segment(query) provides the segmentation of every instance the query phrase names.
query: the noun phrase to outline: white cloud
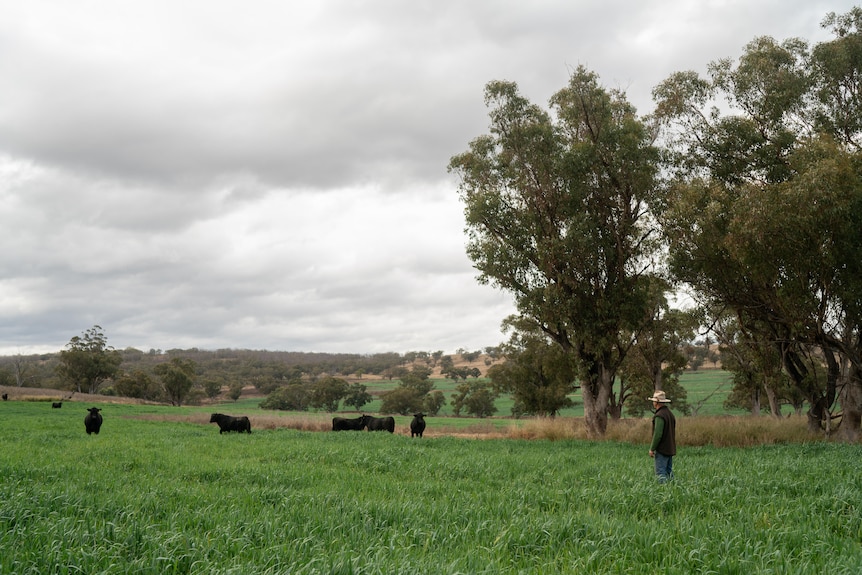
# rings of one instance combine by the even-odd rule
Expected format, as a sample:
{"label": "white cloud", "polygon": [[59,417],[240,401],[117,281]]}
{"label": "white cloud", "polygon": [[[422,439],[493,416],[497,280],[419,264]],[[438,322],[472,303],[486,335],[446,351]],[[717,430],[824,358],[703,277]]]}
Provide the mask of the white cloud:
{"label": "white cloud", "polygon": [[4,236],[0,267],[0,353],[56,350],[94,324],[100,324],[114,347],[224,347],[359,352],[476,348],[500,343],[499,322],[513,310],[508,296],[478,283],[464,251],[463,218],[453,181],[446,173],[447,160],[488,128],[482,88],[491,79],[513,79],[534,102],[545,103],[579,63],[597,72],[606,85],[623,88],[642,113],[650,111],[650,89],[674,70],[704,69],[710,60],[738,55],[745,43],[760,34],[823,39],[818,24],[827,11],[847,12],[852,2],[762,0],[627,2],[396,0],[295,2],[219,0],[120,4],[106,0],[1,2],[4,16],[0,23],[0,217]]}

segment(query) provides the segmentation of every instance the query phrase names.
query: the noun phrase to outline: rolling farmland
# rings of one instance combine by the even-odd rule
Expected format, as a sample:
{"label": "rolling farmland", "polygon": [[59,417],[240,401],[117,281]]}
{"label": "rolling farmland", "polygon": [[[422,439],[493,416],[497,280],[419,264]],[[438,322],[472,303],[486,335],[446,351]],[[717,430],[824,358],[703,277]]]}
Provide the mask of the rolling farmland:
{"label": "rolling farmland", "polygon": [[356,432],[306,432],[289,429],[255,429],[252,434],[219,434],[216,425],[156,419],[195,410],[157,406],[105,405],[101,434],[87,437],[82,421],[88,404],[69,401],[58,411],[43,402],[0,403],[0,573],[88,573],[574,573],[858,573],[862,560],[861,446],[817,442],[744,448],[689,447],[676,460],[677,481],[665,486],[656,485],[644,446],[617,442],[439,438],[412,439],[399,434]]}

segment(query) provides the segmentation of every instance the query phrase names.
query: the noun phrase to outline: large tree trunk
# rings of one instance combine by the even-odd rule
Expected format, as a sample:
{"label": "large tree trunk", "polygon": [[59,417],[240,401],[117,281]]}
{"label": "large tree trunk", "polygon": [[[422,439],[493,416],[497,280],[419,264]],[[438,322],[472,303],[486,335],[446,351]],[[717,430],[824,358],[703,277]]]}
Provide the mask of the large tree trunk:
{"label": "large tree trunk", "polygon": [[782,417],[780,404],[778,402],[777,395],[773,389],[769,385],[765,385],[764,387],[767,395],[770,412],[774,418],[778,418]]}
{"label": "large tree trunk", "polygon": [[812,432],[822,432],[821,422],[823,422],[825,412],[825,417],[830,417],[825,407],[826,399],[818,394],[815,394],[809,397],[809,404],[810,406],[807,415],[808,429]]}
{"label": "large tree trunk", "polygon": [[759,389],[755,388],[752,393],[752,415],[756,416],[760,415],[761,404],[760,397],[760,393]]}
{"label": "large tree trunk", "polygon": [[855,368],[850,368],[850,375],[845,383],[842,387],[839,398],[842,406],[843,415],[838,432],[839,437],[843,440],[849,442],[854,442],[858,441],[860,434],[860,427],[862,427],[862,381],[860,381],[860,375],[859,370]]}
{"label": "large tree trunk", "polygon": [[590,437],[603,437],[607,429],[608,420],[609,402],[612,391],[613,374],[603,366],[599,366],[598,373],[592,374],[592,381],[582,384],[582,395],[584,403],[584,414],[587,433]]}

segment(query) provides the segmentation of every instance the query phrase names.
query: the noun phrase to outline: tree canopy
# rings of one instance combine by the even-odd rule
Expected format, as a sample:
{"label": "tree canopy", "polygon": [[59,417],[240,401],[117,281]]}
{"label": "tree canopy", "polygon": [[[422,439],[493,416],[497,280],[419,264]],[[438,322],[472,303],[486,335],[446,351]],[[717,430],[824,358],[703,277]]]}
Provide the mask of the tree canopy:
{"label": "tree canopy", "polygon": [[586,426],[592,434],[603,434],[607,424],[607,408],[615,376],[630,344],[621,334],[637,332],[647,314],[647,295],[659,238],[658,228],[648,208],[657,191],[658,151],[653,145],[653,133],[619,91],[604,89],[595,74],[581,67],[573,72],[567,85],[551,98],[549,112],[526,100],[513,82],[491,81],[484,91],[491,121],[490,133],[472,140],[468,151],[452,158],[448,168],[460,178],[459,194],[465,208],[468,255],[480,273],[479,281],[512,293],[521,319],[545,334],[575,359],[584,400]]}
{"label": "tree canopy", "polygon": [[845,432],[855,436],[859,429],[862,362],[862,119],[862,14],[858,8],[843,16],[830,14],[823,23],[834,31],[835,38],[811,48],[799,38],[778,42],[766,36],[750,41],[737,62],[726,59],[711,63],[706,79],[692,72],[676,73],[655,88],[656,118],[664,124],[673,176],[662,222],[669,243],[670,265],[676,279],[693,287],[712,317],[720,317],[726,308],[732,310],[746,339],[771,344],[785,371],[808,402],[811,427],[830,426],[831,407],[840,394],[843,399]]}
{"label": "tree canopy", "polygon": [[102,383],[112,378],[117,372],[122,361],[122,355],[107,344],[107,338],[100,326],[95,325],[78,336],[72,337],[65,350],[60,352],[60,362],[57,368],[57,373],[61,379],[78,392],[97,393]]}

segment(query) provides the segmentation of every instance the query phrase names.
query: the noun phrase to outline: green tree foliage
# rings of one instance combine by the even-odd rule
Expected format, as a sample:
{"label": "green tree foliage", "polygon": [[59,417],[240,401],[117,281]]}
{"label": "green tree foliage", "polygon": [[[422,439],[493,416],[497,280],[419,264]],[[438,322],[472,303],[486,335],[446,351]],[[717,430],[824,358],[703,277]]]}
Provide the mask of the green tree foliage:
{"label": "green tree foliage", "polygon": [[70,388],[80,392],[97,393],[101,385],[116,374],[122,361],[122,355],[107,344],[107,339],[100,326],[95,325],[80,336],[74,336],[66,346],[66,349],[60,352],[60,362],[57,368],[57,374]]}
{"label": "green tree foliage", "polygon": [[454,359],[448,355],[444,355],[446,356],[441,356],[438,363],[442,374],[454,368]]}
{"label": "green tree foliage", "polygon": [[446,378],[457,382],[460,378],[465,380],[469,377],[477,378],[481,376],[481,372],[477,367],[462,366],[458,367],[452,366],[441,372]]}
{"label": "green tree foliage", "polygon": [[229,386],[229,390],[227,395],[231,400],[236,401],[241,397],[243,390],[244,385],[240,382],[234,382]]}
{"label": "green tree foliage", "polygon": [[423,398],[422,411],[428,415],[433,416],[437,415],[442,408],[446,403],[445,397],[442,391],[436,390],[429,393]]}
{"label": "green tree foliage", "polygon": [[496,391],[511,394],[514,400],[512,414],[517,417],[525,415],[555,416],[560,410],[571,406],[573,402],[568,396],[576,390],[578,373],[573,357],[541,332],[522,331],[515,329],[503,349],[506,360],[491,367],[488,371],[488,375]]}
{"label": "green tree foliage", "polygon": [[401,386],[407,388],[416,390],[420,395],[424,395],[430,392],[433,388],[434,384],[430,377],[432,370],[426,366],[414,365],[409,372],[405,373],[401,376]]}
{"label": "green tree foliage", "polygon": [[484,381],[478,380],[473,382],[464,382],[456,386],[456,392],[451,399],[454,415],[459,416],[463,410],[468,414],[478,417],[483,418],[492,416],[497,410],[495,405],[495,401],[499,394],[493,387],[491,383]]}
{"label": "green tree foliage", "polygon": [[162,391],[160,387],[149,374],[141,369],[134,369],[129,372],[124,372],[115,380],[114,389],[118,395],[143,399],[154,401],[161,397]]}
{"label": "green tree foliage", "polygon": [[475,361],[482,354],[481,350],[471,351],[462,350],[461,355],[462,359],[467,362],[471,363]]}
{"label": "green tree foliage", "polygon": [[806,42],[795,38],[781,43],[764,36],[749,43],[738,61],[724,60],[711,63],[707,79],[689,71],[674,74],[655,89],[656,117],[666,124],[675,172],[662,222],[670,243],[671,268],[678,279],[695,287],[706,309],[716,318],[725,308],[733,311],[741,328],[755,340],[772,344],[785,372],[809,403],[809,423],[813,429],[831,426],[833,404],[842,392],[843,431],[848,439],[857,438],[862,417],[862,224],[862,29],[862,10],[855,8],[844,16],[829,14],[823,25],[831,28],[836,37],[809,50]]}
{"label": "green tree foliage", "polygon": [[660,237],[648,201],[656,199],[659,152],[653,145],[653,134],[621,92],[603,89],[596,75],[580,66],[570,77],[569,85],[551,97],[551,114],[525,100],[513,82],[489,82],[484,93],[491,120],[490,134],[473,139],[467,152],[452,158],[448,168],[460,177],[460,197],[465,206],[469,257],[480,272],[479,281],[512,293],[520,316],[550,337],[577,361],[588,432],[598,436],[606,431],[609,402],[616,373],[630,344],[622,335],[636,332],[645,315],[650,258],[655,255]]}
{"label": "green tree foliage", "polygon": [[775,417],[781,417],[781,405],[790,404],[797,413],[801,412],[805,398],[782,369],[782,360],[777,347],[772,342],[758,337],[764,330],[760,329],[750,332],[741,327],[735,315],[731,314],[724,314],[713,321],[713,331],[717,335],[720,346],[722,366],[733,374],[733,390],[724,403],[726,408],[743,408],[757,415],[763,407]]}
{"label": "green tree foliage", "polygon": [[373,397],[367,391],[367,386],[359,383],[353,383],[348,386],[348,389],[343,401],[345,406],[352,406],[359,412],[365,405],[373,401]]}
{"label": "green tree foliage", "polygon": [[299,383],[294,383],[280,387],[269,394],[264,401],[260,402],[260,408],[265,409],[293,411],[307,411],[309,404],[309,392],[306,386]]}
{"label": "green tree foliage", "polygon": [[220,378],[209,377],[203,380],[203,389],[205,394],[207,398],[213,399],[217,397],[221,392],[222,386],[222,379]]}
{"label": "green tree foliage", "polygon": [[687,392],[679,383],[679,377],[684,370],[688,360],[682,350],[684,342],[689,341],[694,335],[699,319],[697,314],[670,308],[665,294],[668,290],[667,283],[657,280],[652,292],[650,315],[637,333],[631,335],[633,344],[619,370],[619,396],[613,396],[611,402],[612,416],[619,418],[625,405],[628,414],[639,417],[653,406],[647,399],[657,390],[663,390],[668,398],[672,400],[675,410],[686,414],[691,412],[686,400]]}
{"label": "green tree foliage", "polygon": [[316,381],[310,385],[309,394],[309,406],[314,409],[320,409],[330,412],[334,412],[338,410],[339,403],[347,394],[349,390],[349,385],[344,379],[332,377],[325,377]]}
{"label": "green tree foliage", "polygon": [[402,372],[398,387],[380,395],[382,413],[394,413],[405,415],[422,410],[426,396],[430,393],[434,386],[434,382],[430,378],[432,371],[429,367],[421,365],[413,365],[409,371]]}
{"label": "green tree foliage", "polygon": [[154,373],[161,379],[165,395],[172,405],[180,406],[186,400],[194,385],[196,377],[196,365],[194,361],[190,359],[178,357],[173,357],[170,361],[157,365],[154,369]]}
{"label": "green tree foliage", "polygon": [[381,401],[380,413],[393,413],[405,415],[419,411],[423,408],[423,404],[424,394],[420,393],[417,389],[403,386],[398,387],[380,395]]}

